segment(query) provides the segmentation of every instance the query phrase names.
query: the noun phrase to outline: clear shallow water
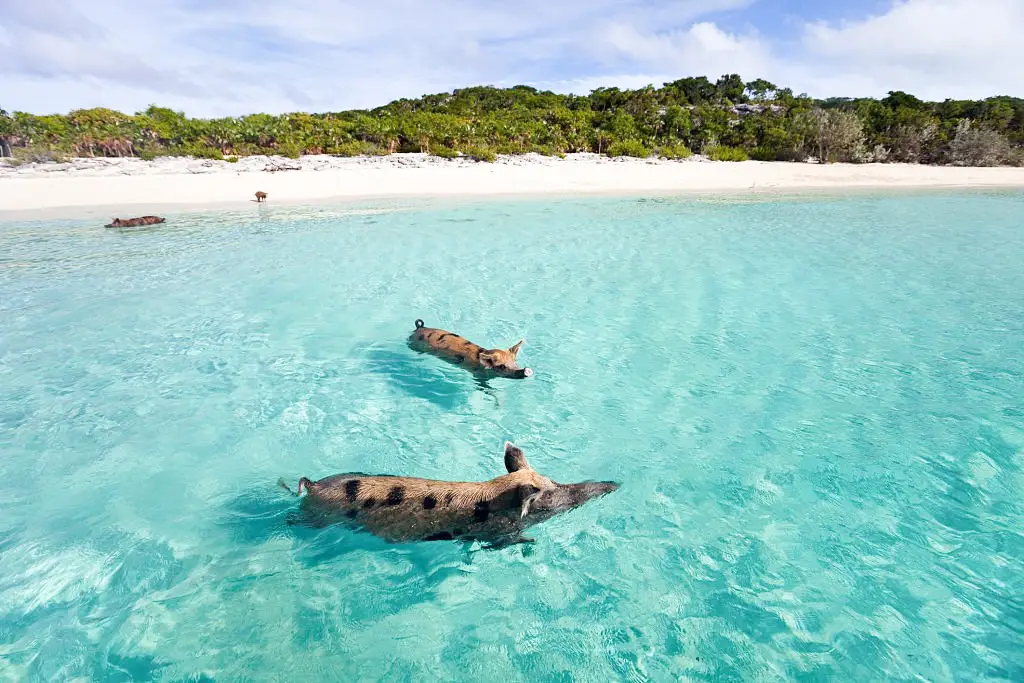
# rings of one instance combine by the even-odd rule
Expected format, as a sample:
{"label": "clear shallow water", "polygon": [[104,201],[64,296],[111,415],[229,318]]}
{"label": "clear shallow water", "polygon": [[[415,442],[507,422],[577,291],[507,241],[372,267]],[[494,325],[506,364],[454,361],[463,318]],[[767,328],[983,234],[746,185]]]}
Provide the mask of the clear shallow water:
{"label": "clear shallow water", "polygon": [[[262,206],[242,213],[172,216],[166,225],[132,234],[105,230],[94,222],[0,223],[0,678],[16,680],[676,680],[1020,680],[1024,678],[1024,201],[1019,193],[905,196],[731,201],[592,199],[363,206],[377,211]],[[620,491],[535,529],[536,547],[469,553],[455,544],[390,545],[341,529],[297,532],[283,523],[295,503],[275,482],[352,470],[457,479],[486,479],[502,472],[501,443],[506,437],[523,446],[534,468],[557,480],[616,479]],[[524,382],[495,382],[487,394],[457,369],[410,352],[403,343],[417,317],[494,346],[526,338],[521,357],[537,374]]]}

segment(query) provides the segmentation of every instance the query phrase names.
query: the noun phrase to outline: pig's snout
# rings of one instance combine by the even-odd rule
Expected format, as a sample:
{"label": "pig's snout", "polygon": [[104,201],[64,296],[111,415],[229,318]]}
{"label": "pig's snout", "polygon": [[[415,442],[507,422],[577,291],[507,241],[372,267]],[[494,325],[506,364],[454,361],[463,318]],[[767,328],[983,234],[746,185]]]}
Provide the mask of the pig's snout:
{"label": "pig's snout", "polygon": [[524,368],[516,372],[515,377],[518,378],[525,378],[532,377],[533,373],[532,369],[528,368]]}

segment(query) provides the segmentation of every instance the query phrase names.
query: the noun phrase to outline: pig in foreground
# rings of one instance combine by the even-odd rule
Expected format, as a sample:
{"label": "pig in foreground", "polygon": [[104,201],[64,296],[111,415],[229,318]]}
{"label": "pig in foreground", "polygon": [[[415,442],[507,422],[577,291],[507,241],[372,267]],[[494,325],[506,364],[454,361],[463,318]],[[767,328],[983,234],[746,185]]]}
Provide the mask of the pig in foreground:
{"label": "pig in foreground", "polygon": [[619,485],[613,482],[587,482],[572,484],[559,484],[535,472],[530,466],[522,450],[511,443],[505,443],[504,459],[508,474],[483,482],[455,482],[383,475],[355,473],[333,475],[317,481],[300,478],[297,495],[302,496],[297,523],[320,527],[339,522],[371,533],[393,543],[455,540],[468,542],[477,541],[495,548],[534,541],[521,535],[525,529],[616,490]]}
{"label": "pig in foreground", "polygon": [[430,353],[462,367],[483,378],[500,377],[519,379],[530,377],[534,372],[529,368],[522,368],[517,365],[517,355],[523,344],[521,340],[508,349],[485,349],[456,334],[440,329],[425,327],[423,320],[416,319],[415,328],[409,339],[410,347],[419,352]]}
{"label": "pig in foreground", "polygon": [[166,219],[156,216],[144,216],[127,219],[114,218],[112,223],[106,225],[107,228],[126,227],[134,227],[164,223]]}

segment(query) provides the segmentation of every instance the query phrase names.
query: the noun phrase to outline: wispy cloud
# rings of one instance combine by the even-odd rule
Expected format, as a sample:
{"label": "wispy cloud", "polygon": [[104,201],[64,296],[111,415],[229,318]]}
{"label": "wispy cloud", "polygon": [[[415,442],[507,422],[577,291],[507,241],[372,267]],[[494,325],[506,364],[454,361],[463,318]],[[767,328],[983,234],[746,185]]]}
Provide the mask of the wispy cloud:
{"label": "wispy cloud", "polygon": [[509,4],[477,0],[292,0],[286,3],[266,0],[29,0],[0,3],[0,107],[53,112],[100,105],[135,111],[155,102],[200,115],[240,114],[254,111],[327,110],[375,106],[391,100],[477,84],[529,83],[564,91],[586,92],[600,85],[631,87],[693,75],[739,73],[747,78],[763,77],[816,95],[879,94],[898,87],[929,97],[1024,94],[1024,76],[1016,67],[1015,37],[1024,31],[1024,4],[1019,0],[905,0],[874,16],[852,14],[826,23],[811,15],[798,19],[796,40],[782,38],[748,20],[779,0],[524,0]]}
{"label": "wispy cloud", "polygon": [[811,72],[814,84],[820,87],[830,83],[833,90],[858,77],[868,76],[876,88],[903,89],[931,99],[985,96],[997,94],[1024,95],[1024,72],[1020,68],[1020,38],[1024,29],[1024,3],[1020,0],[906,0],[894,3],[887,12],[835,25],[811,21],[805,28],[803,43],[809,63],[818,65]]}

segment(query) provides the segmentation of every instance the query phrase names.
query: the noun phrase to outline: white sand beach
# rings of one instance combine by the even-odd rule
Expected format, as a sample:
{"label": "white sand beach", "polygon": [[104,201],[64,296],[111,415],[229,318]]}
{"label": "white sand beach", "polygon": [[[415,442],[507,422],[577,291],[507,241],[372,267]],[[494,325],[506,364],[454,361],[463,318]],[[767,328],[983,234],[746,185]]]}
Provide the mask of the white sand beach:
{"label": "white sand beach", "polygon": [[235,163],[170,157],[149,161],[131,158],[89,158],[60,163],[11,165],[0,162],[0,215],[10,218],[59,216],[128,216],[194,208],[252,204],[256,190],[266,191],[270,203],[310,203],[374,197],[474,196],[524,194],[631,193],[760,193],[879,188],[1024,188],[1024,168],[966,168],[897,164],[832,164],[761,162],[712,162],[697,156],[683,161],[623,158],[613,159],[593,154],[572,154],[563,159],[536,155],[500,157],[496,163],[480,163],[464,159],[448,160],[420,154],[397,154],[385,157],[344,158],[312,155],[297,160],[263,156],[242,158]]}

